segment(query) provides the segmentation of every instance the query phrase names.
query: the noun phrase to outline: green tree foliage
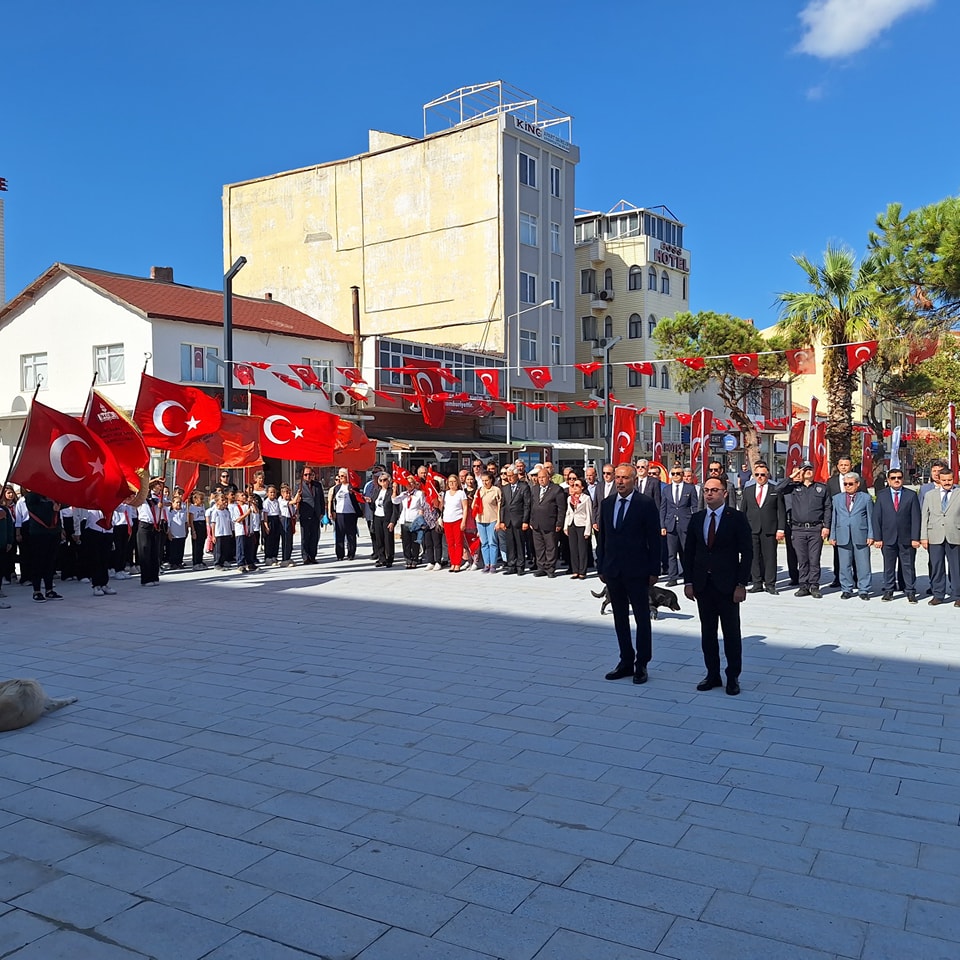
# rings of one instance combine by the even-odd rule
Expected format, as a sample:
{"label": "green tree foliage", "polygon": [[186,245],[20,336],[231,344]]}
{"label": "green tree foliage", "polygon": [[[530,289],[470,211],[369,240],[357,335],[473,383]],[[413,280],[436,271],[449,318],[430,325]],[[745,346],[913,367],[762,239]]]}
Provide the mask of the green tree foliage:
{"label": "green tree foliage", "polygon": [[[766,353],[784,349],[780,340],[766,340],[751,322],[730,315],[704,311],[696,313],[682,312],[660,321],[653,332],[660,358],[672,358],[694,356],[707,358],[703,370],[691,370],[681,364],[674,376],[675,388],[684,393],[706,387],[711,381],[726,407],[726,416],[735,421],[742,432],[743,442],[751,465],[760,457],[756,426],[746,412],[747,398],[767,383],[783,381],[786,370],[785,356],[780,352]],[[729,355],[759,353],[759,376],[743,375],[733,368]]]}

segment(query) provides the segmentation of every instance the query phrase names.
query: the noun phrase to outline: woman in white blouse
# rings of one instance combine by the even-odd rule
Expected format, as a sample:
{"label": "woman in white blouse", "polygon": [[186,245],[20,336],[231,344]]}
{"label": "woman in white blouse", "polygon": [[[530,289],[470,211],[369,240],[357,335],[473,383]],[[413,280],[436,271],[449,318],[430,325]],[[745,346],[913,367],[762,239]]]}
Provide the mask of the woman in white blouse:
{"label": "woman in white blouse", "polygon": [[592,502],[590,496],[584,492],[583,481],[572,475],[569,481],[569,498],[563,526],[564,532],[568,537],[570,552],[571,579],[585,579],[588,559],[588,545],[592,532],[593,519]]}
{"label": "woman in white blouse", "polygon": [[425,501],[418,478],[412,476],[408,490],[401,491],[399,485],[394,482],[392,502],[400,507],[401,536],[404,556],[406,561],[406,569],[414,569],[418,566],[424,525],[423,516]]}
{"label": "woman in white blouse", "polygon": [[466,523],[466,515],[465,508],[466,496],[461,487],[458,474],[449,474],[447,481],[447,489],[444,493],[442,519],[450,566],[449,572],[456,573],[461,571],[463,558],[464,534]]}

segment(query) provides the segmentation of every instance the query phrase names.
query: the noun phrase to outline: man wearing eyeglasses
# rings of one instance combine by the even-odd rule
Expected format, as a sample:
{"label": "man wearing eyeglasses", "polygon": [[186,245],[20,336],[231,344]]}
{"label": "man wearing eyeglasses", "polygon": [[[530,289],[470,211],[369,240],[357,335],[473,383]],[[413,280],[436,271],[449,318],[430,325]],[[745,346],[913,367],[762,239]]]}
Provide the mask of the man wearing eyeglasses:
{"label": "man wearing eyeglasses", "polygon": [[660,506],[661,536],[666,538],[668,565],[668,587],[676,586],[681,573],[684,545],[690,520],[697,508],[697,492],[693,484],[684,481],[684,468],[680,465],[674,465],[670,472],[670,483],[663,492]]}
{"label": "man wearing eyeglasses", "polygon": [[952,594],[955,607],[960,607],[960,491],[954,487],[953,470],[949,467],[942,467],[939,476],[939,487],[926,494],[921,509],[921,545],[929,551],[930,579],[933,596],[929,602],[931,606],[947,603],[948,595]]}
{"label": "man wearing eyeglasses", "polygon": [[790,480],[784,483],[781,488],[785,496],[790,498],[790,507],[793,544],[796,551],[798,568],[797,573],[798,590],[795,596],[821,598],[820,586],[821,556],[824,539],[829,537],[832,520],[832,501],[825,484],[814,480],[814,467],[811,461],[805,461],[791,473]]}
{"label": "man wearing eyeglasses", "polygon": [[[649,474],[649,462],[646,458],[636,460],[637,482],[636,488],[640,493],[653,498],[659,512],[661,500],[661,483],[658,477],[654,477]],[[606,481],[606,472],[609,467],[611,480],[613,476],[613,469],[610,464],[604,467]],[[605,496],[610,495],[608,490]]]}
{"label": "man wearing eyeglasses", "polygon": [[[836,472],[827,480],[827,488],[831,498],[843,492],[843,481],[852,471],[852,459],[847,455],[840,455],[836,462]],[[829,586],[836,588],[841,586],[839,571],[840,560],[838,548],[833,549],[833,580]]]}
{"label": "man wearing eyeglasses", "polygon": [[740,509],[746,516],[751,529],[753,554],[752,563],[752,586],[748,592],[757,593],[765,591],[771,595],[777,595],[776,581],[777,573],[777,543],[783,540],[786,521],[783,493],[769,482],[769,469],[759,461],[754,468],[754,484],[745,486]]}
{"label": "man wearing eyeglasses", "polygon": [[[872,498],[860,489],[861,481],[859,474],[847,472],[842,481],[842,491],[834,496],[832,503],[832,513],[831,544],[838,548],[840,564],[839,572],[841,589],[841,599],[849,599],[856,595],[858,590],[861,600],[870,600],[871,580],[870,546],[874,543]],[[854,578],[854,569],[856,569],[856,582]]]}
{"label": "man wearing eyeglasses", "polygon": [[304,465],[293,503],[297,506],[301,533],[301,549],[302,563],[305,565],[317,563],[317,548],[319,539],[320,523],[324,510],[325,500],[322,485],[316,480],[313,468]]}
{"label": "man wearing eyeglasses", "polygon": [[917,604],[915,565],[916,550],[920,545],[921,513],[920,499],[915,492],[904,487],[903,469],[891,467],[887,477],[887,487],[878,493],[873,509],[873,520],[874,532],[877,538],[874,545],[880,549],[883,560],[883,586],[882,601],[892,601],[897,582],[897,569],[898,561],[902,572],[904,591],[910,604]]}

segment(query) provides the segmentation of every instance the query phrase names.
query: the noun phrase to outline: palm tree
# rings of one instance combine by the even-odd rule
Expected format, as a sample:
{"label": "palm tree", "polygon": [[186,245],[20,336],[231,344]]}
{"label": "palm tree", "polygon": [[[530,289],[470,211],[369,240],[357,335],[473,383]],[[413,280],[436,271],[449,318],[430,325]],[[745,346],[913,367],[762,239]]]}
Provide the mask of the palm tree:
{"label": "palm tree", "polygon": [[793,257],[806,276],[810,289],[798,292],[781,293],[777,298],[781,308],[778,330],[787,342],[797,347],[819,343],[824,346],[823,375],[828,404],[827,436],[832,459],[851,454],[853,414],[852,396],[858,385],[858,375],[849,373],[846,352],[843,348],[829,349],[833,345],[872,339],[876,336],[874,311],[880,296],[876,283],[876,262],[870,257],[864,258],[857,266],[856,255],[847,248],[828,246],[820,266],[803,256]]}

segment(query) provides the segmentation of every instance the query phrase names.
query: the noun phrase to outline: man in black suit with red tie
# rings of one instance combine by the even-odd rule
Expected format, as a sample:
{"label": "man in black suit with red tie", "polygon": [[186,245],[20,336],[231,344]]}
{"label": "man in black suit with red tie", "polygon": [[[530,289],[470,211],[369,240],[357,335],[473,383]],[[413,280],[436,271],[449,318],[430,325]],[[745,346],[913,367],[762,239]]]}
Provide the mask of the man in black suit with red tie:
{"label": "man in black suit with red tie", "polygon": [[726,693],[732,696],[740,694],[739,679],[742,667],[742,642],[739,607],[746,597],[746,585],[751,571],[753,540],[746,516],[727,505],[727,482],[725,478],[710,476],[703,484],[706,509],[695,514],[689,525],[684,554],[684,596],[697,602],[701,625],[701,644],[707,674],[697,686],[697,691],[706,691],[724,685],[721,677],[718,626],[722,627],[726,662]]}
{"label": "man in black suit with red tie", "polygon": [[904,583],[904,591],[910,603],[917,603],[915,564],[916,550],[920,546],[921,506],[917,494],[903,486],[904,479],[902,468],[891,468],[887,476],[888,486],[877,494],[873,510],[874,545],[881,549],[883,560],[883,601],[891,601],[897,582],[897,565],[899,561]]}
{"label": "man in black suit with red tie", "polygon": [[777,559],[777,543],[784,538],[786,523],[785,502],[782,492],[769,482],[769,469],[758,463],[754,472],[755,484],[745,487],[740,509],[748,520],[752,536],[753,559],[752,566],[752,586],[749,592],[755,593],[765,591],[776,596]]}
{"label": "man in black suit with red tie", "polygon": [[[597,555],[598,574],[606,586],[613,613],[620,653],[619,664],[604,677],[615,681],[632,675],[635,684],[647,683],[647,665],[652,657],[652,639],[649,608],[649,587],[657,582],[660,563],[660,527],[659,514],[653,500],[635,490],[637,471],[631,464],[623,464],[615,468],[616,494],[607,497],[601,505]],[[637,626],[635,653],[630,620],[631,607]]]}

